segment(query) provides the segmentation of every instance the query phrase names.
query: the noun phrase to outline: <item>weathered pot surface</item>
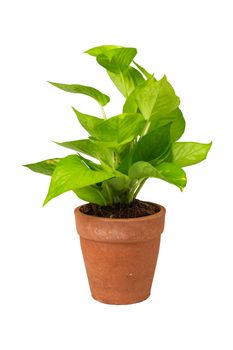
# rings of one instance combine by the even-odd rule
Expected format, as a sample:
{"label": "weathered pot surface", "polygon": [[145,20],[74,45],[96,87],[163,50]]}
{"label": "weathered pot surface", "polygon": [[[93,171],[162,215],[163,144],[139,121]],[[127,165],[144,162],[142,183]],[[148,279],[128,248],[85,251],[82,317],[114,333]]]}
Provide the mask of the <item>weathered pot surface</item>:
{"label": "weathered pot surface", "polygon": [[77,231],[80,237],[81,247],[91,291],[93,298],[101,302],[109,304],[130,304],[142,301],[149,297],[160,245],[160,238],[164,228],[165,212],[165,208],[160,205],[157,206],[161,209],[158,213],[142,217],[121,219],[123,218],[106,218],[87,215],[81,212],[82,205],[75,209],[75,215]]}

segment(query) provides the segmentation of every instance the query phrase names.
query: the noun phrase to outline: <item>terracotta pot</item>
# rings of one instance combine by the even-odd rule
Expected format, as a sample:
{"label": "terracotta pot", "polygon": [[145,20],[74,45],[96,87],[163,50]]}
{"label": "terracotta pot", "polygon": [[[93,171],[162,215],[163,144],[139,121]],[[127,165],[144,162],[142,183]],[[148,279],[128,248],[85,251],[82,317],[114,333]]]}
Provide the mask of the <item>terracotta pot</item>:
{"label": "terracotta pot", "polygon": [[159,205],[160,211],[152,215],[138,218],[118,219],[97,217],[84,214],[80,211],[81,206],[75,209],[76,228],[80,236],[81,246],[90,287],[93,298],[101,302],[109,304],[130,304],[142,301],[149,297],[160,245],[160,237],[164,227],[165,212],[165,208]]}

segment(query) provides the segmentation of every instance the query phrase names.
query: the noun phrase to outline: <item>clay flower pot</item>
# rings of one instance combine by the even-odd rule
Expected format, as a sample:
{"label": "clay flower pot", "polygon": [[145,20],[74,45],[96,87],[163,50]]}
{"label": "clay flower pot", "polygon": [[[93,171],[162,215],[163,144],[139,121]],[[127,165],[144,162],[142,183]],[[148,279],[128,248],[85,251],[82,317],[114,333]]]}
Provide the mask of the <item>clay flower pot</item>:
{"label": "clay flower pot", "polygon": [[75,215],[77,231],[80,237],[81,247],[85,264],[90,287],[93,298],[101,302],[109,304],[130,304],[142,301],[149,297],[160,245],[160,238],[164,228],[165,208],[159,205],[160,212],[145,217],[118,219],[98,217],[85,214],[80,211],[81,206],[75,209]]}

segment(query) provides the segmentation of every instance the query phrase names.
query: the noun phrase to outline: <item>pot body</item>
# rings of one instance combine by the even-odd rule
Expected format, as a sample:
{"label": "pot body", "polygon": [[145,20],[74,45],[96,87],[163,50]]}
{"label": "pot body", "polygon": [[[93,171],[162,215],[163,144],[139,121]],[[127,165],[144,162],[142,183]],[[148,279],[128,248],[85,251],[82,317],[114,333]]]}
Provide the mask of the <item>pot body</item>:
{"label": "pot body", "polygon": [[84,214],[80,211],[81,206],[75,209],[75,215],[77,231],[80,237],[80,242],[90,287],[93,298],[101,302],[109,304],[130,304],[142,301],[149,297],[155,269],[159,251],[161,233],[163,232],[165,215],[165,208],[159,205],[160,211],[152,215],[138,218],[120,219],[105,218],[92,216]]}

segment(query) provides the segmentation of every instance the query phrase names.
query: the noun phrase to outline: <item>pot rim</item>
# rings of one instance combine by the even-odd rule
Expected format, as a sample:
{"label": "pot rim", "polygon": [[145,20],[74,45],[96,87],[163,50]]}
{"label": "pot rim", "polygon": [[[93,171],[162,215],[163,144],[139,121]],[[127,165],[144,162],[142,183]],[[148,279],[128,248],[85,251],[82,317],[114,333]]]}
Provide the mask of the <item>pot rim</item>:
{"label": "pot rim", "polygon": [[166,211],[166,210],[162,205],[155,203],[147,201],[145,202],[155,204],[160,208],[160,211],[156,213],[153,214],[140,217],[128,218],[116,218],[100,217],[92,215],[84,214],[80,209],[84,204],[77,207],[74,210],[75,215],[81,215],[81,216],[90,218],[92,220],[106,221],[113,222],[113,221],[118,222],[125,222],[123,223],[129,222],[153,220],[156,216],[158,218],[165,215]]}

